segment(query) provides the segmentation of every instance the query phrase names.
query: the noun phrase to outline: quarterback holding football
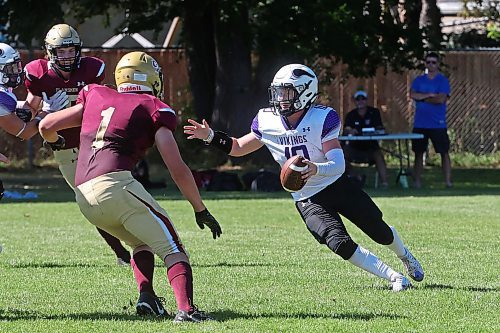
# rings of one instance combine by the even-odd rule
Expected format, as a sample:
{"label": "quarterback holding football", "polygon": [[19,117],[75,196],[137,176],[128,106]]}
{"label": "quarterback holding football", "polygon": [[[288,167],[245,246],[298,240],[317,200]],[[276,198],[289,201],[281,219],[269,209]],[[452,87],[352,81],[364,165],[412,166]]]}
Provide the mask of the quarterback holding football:
{"label": "quarterback holding football", "polygon": [[319,243],[324,244],[333,252],[358,267],[390,282],[392,290],[401,291],[411,287],[410,281],[402,274],[390,267],[370,251],[355,243],[346,230],[340,215],[346,217],[373,240],[378,243],[386,246],[401,259],[409,276],[416,281],[423,281],[424,273],[420,264],[405,246],[395,229],[384,222],[381,211],[368,195],[358,186],[352,183],[344,173],[345,168],[344,155],[338,138],[341,127],[341,121],[337,113],[333,108],[315,103],[318,93],[318,80],[314,72],[304,64],[289,64],[278,70],[269,88],[270,107],[259,110],[251,125],[251,132],[239,138],[229,137],[226,133],[212,130],[204,119],[201,124],[189,118],[190,125],[184,126],[184,132],[188,135],[188,139],[199,139],[222,150],[231,156],[244,156],[266,145],[276,162],[283,166],[292,156],[301,155],[307,167],[302,173],[303,185],[297,186],[297,191],[291,193],[298,211],[307,228]]}

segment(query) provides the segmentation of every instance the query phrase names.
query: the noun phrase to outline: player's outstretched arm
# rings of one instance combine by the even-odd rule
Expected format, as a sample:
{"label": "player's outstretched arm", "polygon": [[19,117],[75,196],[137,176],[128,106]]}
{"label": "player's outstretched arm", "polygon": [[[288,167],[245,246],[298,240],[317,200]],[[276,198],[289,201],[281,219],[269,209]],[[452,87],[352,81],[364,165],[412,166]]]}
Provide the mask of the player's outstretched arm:
{"label": "player's outstretched arm", "polygon": [[26,140],[32,137],[38,133],[38,124],[43,116],[40,115],[33,119],[26,122],[22,120],[14,113],[1,117],[0,118],[0,128],[1,128],[10,134],[15,136],[23,140]]}
{"label": "player's outstretched arm", "polygon": [[214,239],[220,236],[222,232],[220,225],[207,209],[202,200],[191,171],[182,159],[176,142],[172,132],[167,127],[162,127],[155,133],[155,142],[160,153],[174,181],[184,196],[191,204],[195,212],[196,221],[199,227],[203,229],[205,225],[209,227],[212,233]]}
{"label": "player's outstretched arm", "polygon": [[230,137],[225,133],[212,130],[207,122],[204,119],[201,124],[189,118],[188,121],[191,125],[184,126],[184,133],[188,135],[188,139],[199,139],[205,141],[205,143],[212,145],[222,150],[231,156],[238,157],[246,155],[261,148],[264,145],[251,133],[239,138]]}
{"label": "player's outstretched arm", "polygon": [[49,143],[57,142],[59,138],[57,131],[68,128],[77,127],[81,125],[83,112],[83,104],[77,104],[73,106],[58,112],[52,113],[48,115],[40,122],[39,127],[39,131],[42,137],[46,141]]}

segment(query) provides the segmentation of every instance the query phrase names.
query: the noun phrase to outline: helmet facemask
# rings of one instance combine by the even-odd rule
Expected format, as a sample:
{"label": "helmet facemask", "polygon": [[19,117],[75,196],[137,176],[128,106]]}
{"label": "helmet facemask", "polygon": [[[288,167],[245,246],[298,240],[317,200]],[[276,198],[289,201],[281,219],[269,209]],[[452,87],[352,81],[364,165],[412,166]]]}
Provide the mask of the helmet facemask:
{"label": "helmet facemask", "polygon": [[285,116],[289,116],[301,109],[296,107],[301,105],[297,98],[299,94],[293,85],[289,84],[284,86],[273,86],[269,87],[269,102],[275,114]]}
{"label": "helmet facemask", "polygon": [[[79,67],[81,55],[82,42],[76,30],[72,27],[66,24],[57,24],[50,29],[45,38],[45,47],[50,62],[58,69],[64,72],[70,72]],[[66,53],[71,52],[66,49],[74,46],[74,54],[69,57],[62,57],[58,55],[58,51]]]}
{"label": "helmet facemask", "polygon": [[269,101],[274,113],[282,116],[287,117],[299,111],[309,109],[316,99],[318,95],[318,81],[313,71],[304,65],[292,64],[283,67],[277,72],[269,89]]}
{"label": "helmet facemask", "polygon": [[8,63],[0,65],[0,84],[4,85],[11,88],[15,88],[24,82],[24,73],[21,61],[22,60],[18,59],[13,62]]}
{"label": "helmet facemask", "polygon": [[[70,72],[74,70],[79,67],[81,56],[81,45],[66,45],[58,47],[54,47],[47,44],[46,47],[47,53],[49,57],[49,61],[55,65],[59,70],[66,72]],[[75,49],[74,55],[71,57],[62,57],[58,56],[58,49],[68,48],[69,47],[74,47]]]}

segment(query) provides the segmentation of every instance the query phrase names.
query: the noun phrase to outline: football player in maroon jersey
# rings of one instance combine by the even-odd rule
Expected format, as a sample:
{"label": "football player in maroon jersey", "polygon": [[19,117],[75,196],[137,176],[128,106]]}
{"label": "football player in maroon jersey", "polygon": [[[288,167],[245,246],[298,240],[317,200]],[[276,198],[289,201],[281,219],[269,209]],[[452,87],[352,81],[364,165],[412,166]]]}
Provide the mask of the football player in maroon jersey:
{"label": "football player in maroon jersey", "polygon": [[[96,57],[81,57],[81,51],[82,43],[76,30],[67,24],[57,24],[50,29],[45,38],[45,46],[48,59],[39,59],[32,61],[26,65],[25,70],[26,78],[25,83],[28,93],[25,106],[33,110],[39,110],[41,105],[43,111],[53,112],[76,103],[78,92],[87,84],[103,82],[105,63]],[[54,157],[64,178],[70,187],[75,189],[74,182],[78,152],[80,127],[63,130],[60,134],[65,138],[65,148],[54,152]],[[97,227],[98,231],[115,253],[118,265],[128,265],[130,261],[130,254],[123,246],[119,240]]]}
{"label": "football player in maroon jersey", "polygon": [[153,289],[154,253],[160,257],[167,267],[167,275],[177,302],[178,310],[174,322],[197,322],[213,319],[205,313],[197,309],[193,302],[193,276],[187,253],[167,213],[131,174],[133,167],[152,145],[156,145],[173,179],[194,210],[196,222],[200,228],[209,227],[214,239],[222,235],[221,227],[204,205],[191,172],[180,155],[173,133],[176,126],[176,114],[169,106],[160,101],[163,95],[163,81],[160,67],[152,57],[143,52],[131,52],[122,57],[115,68],[115,78],[118,92],[108,87],[92,84],[84,88],[79,94],[76,105],[60,112],[49,114],[40,124],[40,133],[47,142],[57,148],[63,146],[65,139],[56,131],[81,125],[80,148],[75,180],[77,201],[82,212],[90,222],[124,241],[133,248],[132,265],[140,293],[137,309],[138,314],[166,315],[161,299],[157,297]]}

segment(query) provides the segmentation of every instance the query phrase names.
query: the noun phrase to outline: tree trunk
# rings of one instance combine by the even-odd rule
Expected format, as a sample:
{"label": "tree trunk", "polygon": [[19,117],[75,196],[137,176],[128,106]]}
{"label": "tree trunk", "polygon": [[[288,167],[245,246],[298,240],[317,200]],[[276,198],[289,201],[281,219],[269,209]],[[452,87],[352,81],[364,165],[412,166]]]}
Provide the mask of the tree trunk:
{"label": "tree trunk", "polygon": [[215,66],[216,62],[215,53],[215,45],[213,37],[213,21],[212,19],[213,5],[210,1],[206,2],[204,7],[202,1],[191,0],[185,2],[185,9],[183,30],[186,46],[186,51],[188,66],[189,81],[193,100],[193,110],[198,120],[204,119],[211,120],[215,97]]}
{"label": "tree trunk", "polygon": [[[213,14],[215,30],[216,72],[216,83],[215,98],[212,121],[215,128],[226,131],[233,136],[240,136],[249,132],[251,121],[256,112],[250,104],[252,76],[251,71],[251,52],[248,10],[244,2],[236,6],[231,4],[221,8],[215,8]],[[224,10],[227,15],[223,16],[218,15],[219,10]]]}
{"label": "tree trunk", "polygon": [[441,26],[441,13],[437,5],[437,0],[422,0],[422,6],[420,14],[419,25],[421,29],[423,29],[425,36],[425,41],[426,47],[433,50],[437,50],[441,48],[442,37]]}

